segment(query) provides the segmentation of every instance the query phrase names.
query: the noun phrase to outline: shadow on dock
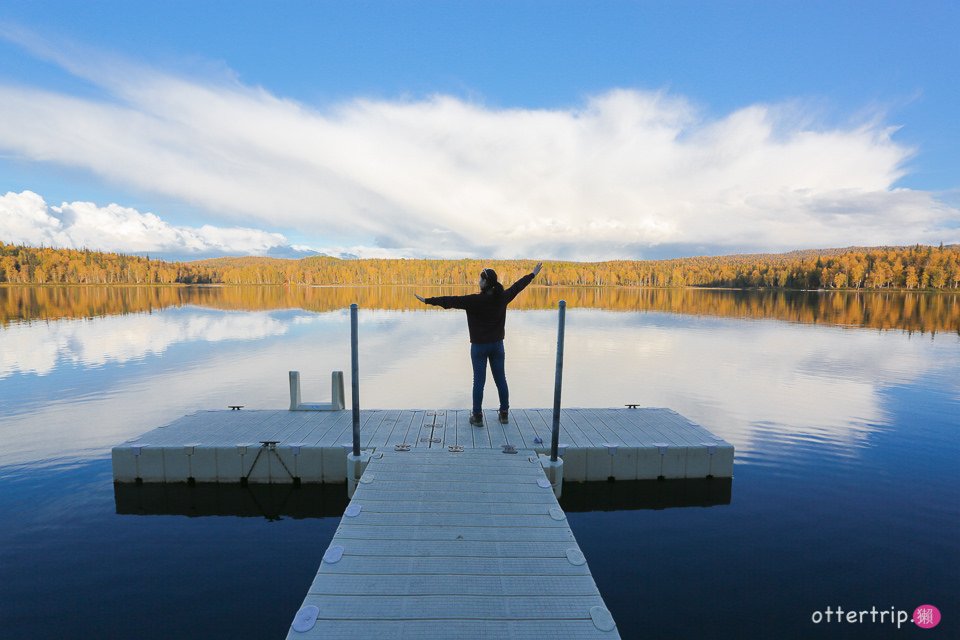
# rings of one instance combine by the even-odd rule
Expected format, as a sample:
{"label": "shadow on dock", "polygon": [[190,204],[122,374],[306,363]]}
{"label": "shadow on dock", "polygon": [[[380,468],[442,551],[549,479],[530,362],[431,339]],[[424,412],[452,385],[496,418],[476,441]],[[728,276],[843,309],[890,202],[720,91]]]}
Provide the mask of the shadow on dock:
{"label": "shadow on dock", "polygon": [[[267,519],[341,517],[349,502],[345,485],[307,484],[298,486],[271,484],[252,485],[224,484],[147,483],[141,484],[114,483],[116,513],[124,515],[158,515],[260,517]],[[565,482],[560,503],[566,512],[609,511],[690,507],[707,507],[730,504],[731,498],[732,478],[713,479],[641,480],[609,482]]]}

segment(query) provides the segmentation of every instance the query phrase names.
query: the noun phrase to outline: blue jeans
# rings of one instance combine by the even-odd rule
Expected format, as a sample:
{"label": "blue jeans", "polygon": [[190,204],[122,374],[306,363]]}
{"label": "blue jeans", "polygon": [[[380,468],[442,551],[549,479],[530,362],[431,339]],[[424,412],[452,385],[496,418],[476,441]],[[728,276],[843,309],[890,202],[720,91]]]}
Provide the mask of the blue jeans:
{"label": "blue jeans", "polygon": [[502,340],[490,343],[471,344],[471,358],[473,366],[473,412],[476,414],[481,412],[483,393],[486,377],[486,365],[488,358],[495,383],[499,392],[500,410],[507,410],[509,406],[508,399],[509,395],[504,366],[505,358],[504,345]]}

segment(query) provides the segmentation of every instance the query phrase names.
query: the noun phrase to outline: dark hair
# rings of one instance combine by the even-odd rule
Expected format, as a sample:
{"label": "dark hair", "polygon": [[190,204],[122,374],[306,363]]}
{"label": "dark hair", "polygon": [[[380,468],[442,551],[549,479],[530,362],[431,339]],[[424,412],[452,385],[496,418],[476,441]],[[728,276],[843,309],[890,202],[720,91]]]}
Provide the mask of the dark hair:
{"label": "dark hair", "polygon": [[485,268],[481,273],[481,277],[487,282],[487,286],[483,288],[483,292],[488,292],[496,297],[504,293],[504,288],[501,283],[499,283],[497,274],[492,268]]}

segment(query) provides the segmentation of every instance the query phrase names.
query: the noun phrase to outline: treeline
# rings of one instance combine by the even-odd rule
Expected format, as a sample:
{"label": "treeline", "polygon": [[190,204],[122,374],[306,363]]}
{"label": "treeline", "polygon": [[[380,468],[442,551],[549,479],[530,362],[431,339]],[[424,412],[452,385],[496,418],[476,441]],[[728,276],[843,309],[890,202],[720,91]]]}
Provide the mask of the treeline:
{"label": "treeline", "polygon": [[[806,324],[819,324],[926,333],[950,332],[960,334],[960,293],[861,291],[808,292],[772,289],[746,291],[681,288],[553,287],[530,287],[512,303],[511,308],[522,310],[556,309],[559,300],[565,299],[570,309],[592,308],[618,312],[651,312],[732,318],[771,319]],[[253,311],[301,309],[313,312],[337,312],[356,302],[362,310],[430,311],[437,308],[425,306],[414,297],[414,292],[429,295],[461,294],[474,289],[462,286],[376,286],[352,287],[241,286],[228,285],[172,287],[140,286],[94,286],[0,287],[0,326],[28,321],[96,317],[132,313],[148,313],[168,307],[189,305],[231,311]]]}
{"label": "treeline", "polygon": [[0,283],[23,284],[172,284],[189,282],[197,277],[197,271],[190,267],[190,263],[168,262],[144,257],[98,251],[31,247],[0,242]]}
{"label": "treeline", "polygon": [[[872,289],[940,290],[960,288],[960,245],[856,248],[650,261],[565,262],[548,261],[537,283],[552,286],[723,287],[734,288],[825,289]],[[494,267],[504,282],[510,282],[530,271],[535,261],[426,260],[380,259],[346,260],[323,256],[294,260],[267,258],[226,258],[188,262],[167,262],[141,257],[91,251],[27,247],[0,243],[0,283],[33,284],[274,284],[332,285],[474,285],[483,267]]]}

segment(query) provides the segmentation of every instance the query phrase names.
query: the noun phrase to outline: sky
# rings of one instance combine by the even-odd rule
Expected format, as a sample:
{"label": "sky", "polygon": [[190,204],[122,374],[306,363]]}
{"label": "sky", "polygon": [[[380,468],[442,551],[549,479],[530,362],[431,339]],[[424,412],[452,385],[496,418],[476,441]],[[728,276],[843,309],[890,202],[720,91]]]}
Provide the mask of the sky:
{"label": "sky", "polygon": [[646,259],[836,247],[960,242],[960,4],[953,2],[784,2],[578,2],[552,1],[322,2],[67,2],[7,0],[0,6],[0,241],[127,252],[182,259],[230,255],[298,256],[316,252],[345,257],[520,258],[585,260]]}

